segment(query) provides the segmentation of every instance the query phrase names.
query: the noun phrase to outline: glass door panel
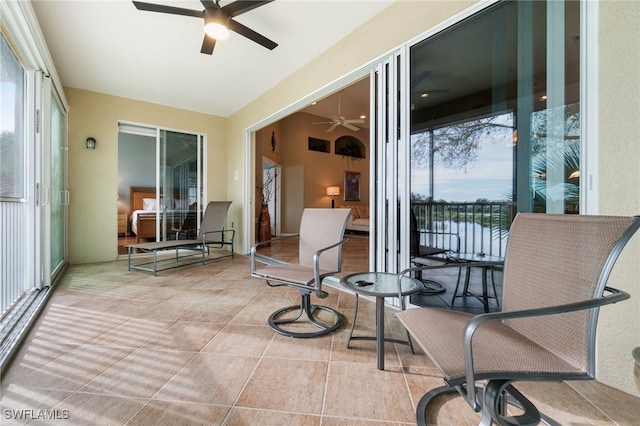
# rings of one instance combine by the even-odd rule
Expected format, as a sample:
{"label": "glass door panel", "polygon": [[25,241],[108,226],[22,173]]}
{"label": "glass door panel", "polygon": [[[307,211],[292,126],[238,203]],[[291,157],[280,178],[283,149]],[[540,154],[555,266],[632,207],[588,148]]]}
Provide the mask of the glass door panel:
{"label": "glass door panel", "polygon": [[204,169],[203,165],[204,143],[204,135],[179,132],[136,124],[119,123],[118,154],[118,254],[127,254],[126,244],[138,242],[171,240],[177,238],[195,238],[203,209],[204,195]]}
{"label": "glass door panel", "polygon": [[63,111],[55,94],[52,94],[51,111],[51,272],[52,278],[62,265],[66,257],[66,243],[65,239],[66,231],[66,211],[68,203],[68,192],[66,186],[66,152],[65,125],[66,121]]}
{"label": "glass door panel", "polygon": [[[580,1],[508,1],[497,3],[410,47],[410,102],[411,156],[409,165],[411,206],[421,229],[460,233],[461,251],[502,255],[510,222],[517,211],[555,213],[579,213],[580,155],[579,43],[580,25]],[[470,39],[477,41],[472,52],[466,47]]]}
{"label": "glass door panel", "polygon": [[160,224],[160,233],[162,240],[181,238],[195,238],[202,210],[201,201],[201,188],[202,180],[200,163],[201,155],[201,143],[199,135],[162,130],[160,134],[160,158],[158,180],[158,185],[160,192],[158,201],[161,208],[159,212]]}

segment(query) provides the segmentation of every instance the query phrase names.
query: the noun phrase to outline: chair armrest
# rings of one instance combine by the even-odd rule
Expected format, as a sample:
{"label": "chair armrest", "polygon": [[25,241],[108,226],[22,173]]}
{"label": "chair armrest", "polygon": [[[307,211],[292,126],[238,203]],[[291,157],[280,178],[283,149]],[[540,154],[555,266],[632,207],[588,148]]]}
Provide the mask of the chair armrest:
{"label": "chair armrest", "polygon": [[606,286],[604,290],[612,294],[596,298],[567,304],[557,305],[541,308],[536,308],[523,310],[491,313],[480,314],[473,317],[466,325],[464,331],[464,341],[465,363],[467,390],[467,400],[475,409],[476,405],[475,386],[475,377],[473,367],[473,356],[472,343],[473,337],[478,328],[483,324],[490,321],[501,321],[506,319],[510,319],[530,317],[551,315],[595,308],[629,299],[630,295],[626,292]]}
{"label": "chair armrest", "polygon": [[[320,257],[322,253],[326,251],[342,245],[349,239],[345,238],[337,243],[336,243],[326,247],[322,248],[315,252],[313,257],[314,273],[315,291],[318,297],[326,297],[326,294],[322,293],[321,286],[322,281],[320,277],[319,271],[320,267]],[[341,260],[335,273],[341,272],[342,266]]]}
{"label": "chair armrest", "polygon": [[485,261],[483,262],[473,262],[468,264],[461,262],[440,264],[436,265],[432,265],[415,267],[411,267],[404,270],[399,273],[399,275],[403,275],[409,272],[437,269],[454,268],[459,268],[467,266],[479,267],[502,266],[505,264],[501,261]]}
{"label": "chair armrest", "polygon": [[453,251],[458,253],[460,252],[461,240],[459,233],[449,232],[443,232],[424,230],[418,230],[417,232],[421,235],[425,234],[434,236],[437,243],[439,236],[449,236],[448,239],[454,238],[456,243],[456,249],[450,248],[446,250]]}
{"label": "chair armrest", "polygon": [[259,242],[253,245],[250,250],[251,268],[252,275],[256,270],[255,263],[255,257],[258,247],[265,244],[279,241],[296,237],[299,237],[299,234],[290,235],[278,237],[272,239]]}
{"label": "chair armrest", "polygon": [[[211,244],[212,242],[208,242],[207,239],[207,235],[210,234],[221,234],[221,236],[222,240],[224,240],[224,236],[228,233],[232,233],[231,240],[232,242],[235,237],[235,230],[233,229],[228,229],[230,230],[222,229],[224,230],[210,231],[203,232],[202,236],[203,240],[203,243],[207,243]],[[219,243],[223,241],[215,241],[214,243]]]}

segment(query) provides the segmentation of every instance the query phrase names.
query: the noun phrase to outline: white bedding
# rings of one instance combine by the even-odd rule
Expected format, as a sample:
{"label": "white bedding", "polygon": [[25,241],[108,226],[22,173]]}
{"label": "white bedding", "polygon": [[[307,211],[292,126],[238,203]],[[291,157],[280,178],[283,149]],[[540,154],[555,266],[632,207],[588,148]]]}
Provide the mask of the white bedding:
{"label": "white bedding", "polygon": [[[149,214],[156,215],[157,212],[153,210],[136,210],[130,215],[131,227],[131,231],[137,236],[137,228],[138,216],[142,214],[149,215]],[[167,214],[167,219],[170,224],[172,219],[179,220],[181,224],[181,222],[190,210],[176,210],[166,211],[165,214]]]}

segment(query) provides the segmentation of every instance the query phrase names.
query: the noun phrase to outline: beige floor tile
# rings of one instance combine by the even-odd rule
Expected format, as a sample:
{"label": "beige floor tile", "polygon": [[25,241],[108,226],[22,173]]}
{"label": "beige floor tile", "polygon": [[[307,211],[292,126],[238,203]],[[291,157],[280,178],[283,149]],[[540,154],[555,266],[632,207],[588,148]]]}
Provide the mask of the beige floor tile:
{"label": "beige floor tile", "polygon": [[103,426],[118,425],[123,424],[144,405],[145,400],[141,399],[124,398],[113,396],[92,394],[74,393],[54,407],[59,413],[65,410],[68,414],[68,419],[48,421],[35,421],[33,425],[46,424],[52,424],[56,425],[61,424]]}
{"label": "beige floor tile", "polygon": [[515,382],[514,385],[525,397],[532,401],[539,411],[543,414],[563,424],[598,425],[614,425],[615,423],[602,412],[579,395],[578,393],[565,383],[543,382]]}
{"label": "beige floor tile", "polygon": [[306,360],[329,361],[333,340],[333,336],[329,334],[315,338],[293,338],[281,335],[276,333],[264,354],[265,357],[282,358],[288,358]]}
{"label": "beige floor tile", "polygon": [[23,364],[8,372],[4,379],[9,383],[23,386],[45,388],[70,391],[77,390],[107,370],[131,353],[131,349],[125,348],[103,347],[95,345],[80,345],[41,366],[32,366]]}
{"label": "beige floor tile", "polygon": [[223,405],[233,405],[259,360],[259,358],[255,357],[210,353],[199,353],[164,386],[153,398],[157,399],[194,402]]}
{"label": "beige floor tile", "polygon": [[[625,425],[640,424],[640,399],[629,394],[613,388],[591,380],[592,381],[576,381],[568,382],[568,384],[589,401],[601,410],[606,415],[619,425]],[[619,408],[624,407],[624,409]]]}
{"label": "beige floor tile", "polygon": [[322,410],[328,362],[293,359],[269,358],[262,358],[252,376],[236,402],[235,406],[242,407],[295,412],[299,413],[320,415]]}
{"label": "beige floor tile", "polygon": [[125,424],[128,426],[166,426],[189,425],[221,425],[228,414],[231,407],[205,404],[199,404],[187,402],[165,401],[151,400]]}
{"label": "beige floor tile", "polygon": [[225,426],[242,426],[259,425],[282,426],[289,426],[293,425],[302,426],[315,426],[320,425],[320,416],[279,411],[272,411],[251,409],[235,407],[234,406],[225,422]]}
{"label": "beige floor tile", "polygon": [[197,304],[190,304],[189,309],[181,319],[185,321],[192,321],[218,323],[226,324],[234,318],[246,305],[240,304],[229,304],[207,303],[199,303]]}
{"label": "beige floor tile", "polygon": [[2,388],[2,396],[0,403],[1,424],[4,426],[23,425],[29,423],[32,419],[32,413],[36,415],[38,410],[50,410],[70,395],[70,392],[49,389],[25,387],[13,384],[10,384]]}
{"label": "beige floor tile", "polygon": [[175,323],[174,321],[161,321],[141,319],[134,318],[126,320],[119,325],[97,336],[88,343],[93,344],[107,346],[116,346],[136,348],[141,347],[164,331]]}
{"label": "beige floor tile", "polygon": [[150,398],[188,362],[194,356],[194,352],[185,352],[149,349],[143,348],[137,350],[114,365],[82,388],[83,392],[99,393],[120,396]]}
{"label": "beige floor tile", "polygon": [[223,324],[204,322],[179,321],[157,334],[143,346],[146,348],[153,349],[163,349],[180,351],[197,352],[210,342],[213,337],[223,328]]}
{"label": "beige floor tile", "polygon": [[266,325],[256,325],[228,324],[218,332],[202,350],[202,352],[213,352],[231,355],[262,356],[275,334],[271,328]]}
{"label": "beige floor tile", "polygon": [[389,371],[378,370],[375,365],[334,362],[330,365],[327,385],[324,414],[332,416],[401,422],[409,422],[414,421],[414,410],[409,400],[409,395],[403,374]]}

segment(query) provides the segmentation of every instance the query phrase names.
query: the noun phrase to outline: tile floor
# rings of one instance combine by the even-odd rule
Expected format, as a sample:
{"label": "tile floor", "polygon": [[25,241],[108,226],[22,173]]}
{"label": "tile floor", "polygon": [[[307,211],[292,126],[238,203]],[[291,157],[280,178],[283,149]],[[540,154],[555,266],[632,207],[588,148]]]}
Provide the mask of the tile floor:
{"label": "tile floor", "polygon": [[[127,271],[126,260],[70,267],[54,290],[45,309],[2,378],[1,424],[152,425],[405,425],[415,424],[415,404],[426,391],[442,384],[437,371],[423,354],[412,354],[407,346],[386,344],[386,371],[376,370],[374,342],[354,341],[350,350],[346,348],[347,323],[335,334],[316,339],[292,339],[275,334],[265,323],[269,313],[296,300],[298,292],[285,288],[269,288],[264,282],[249,277],[249,260],[240,256],[164,271],[155,277],[144,272]],[[541,410],[562,424],[585,425],[640,425],[640,399],[594,382],[569,384],[525,383],[518,387],[535,402]],[[442,400],[428,421],[443,425],[477,424],[480,418],[459,398]],[[353,314],[354,295],[329,287],[330,297],[323,302],[343,312],[349,321]],[[357,333],[374,333],[374,303],[360,303]],[[405,334],[392,315],[387,315],[387,332],[397,337]],[[345,254],[345,271],[356,266],[351,261],[362,253]]]}

